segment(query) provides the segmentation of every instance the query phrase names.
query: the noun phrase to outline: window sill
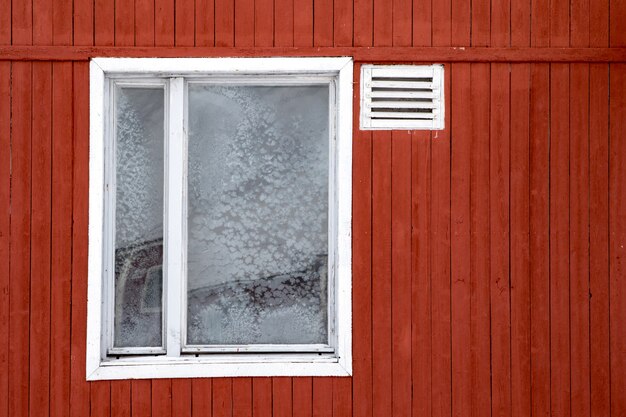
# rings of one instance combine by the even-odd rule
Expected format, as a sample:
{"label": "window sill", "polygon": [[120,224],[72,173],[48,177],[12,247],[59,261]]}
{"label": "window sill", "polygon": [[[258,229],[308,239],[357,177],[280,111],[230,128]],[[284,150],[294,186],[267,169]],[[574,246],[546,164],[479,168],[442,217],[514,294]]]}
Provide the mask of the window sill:
{"label": "window sill", "polygon": [[334,356],[316,354],[281,356],[267,355],[247,355],[243,357],[239,355],[217,355],[209,357],[178,357],[174,358],[165,356],[143,357],[129,357],[103,361],[94,369],[88,371],[87,381],[102,380],[168,378],[228,377],[259,377],[282,376],[351,376],[351,368],[348,363]]}

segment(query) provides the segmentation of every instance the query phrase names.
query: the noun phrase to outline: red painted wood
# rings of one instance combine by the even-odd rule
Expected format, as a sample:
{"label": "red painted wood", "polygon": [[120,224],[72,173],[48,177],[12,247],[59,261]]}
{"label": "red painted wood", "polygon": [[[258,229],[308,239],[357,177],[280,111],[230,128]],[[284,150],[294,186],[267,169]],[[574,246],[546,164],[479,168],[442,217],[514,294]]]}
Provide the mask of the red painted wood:
{"label": "red painted wood", "polygon": [[[292,388],[293,392],[293,396],[292,400],[293,404],[293,417],[312,417],[312,378],[309,377],[301,378],[293,378],[293,383]],[[255,416],[258,414],[252,414]]]}
{"label": "red painted wood", "polygon": [[472,10],[471,17],[471,42],[472,46],[489,46],[491,39],[490,29],[491,13],[491,4],[489,0],[472,0],[471,5]]}
{"label": "red painted wood", "polygon": [[392,133],[391,152],[391,164],[392,168],[391,177],[391,241],[392,245],[391,304],[392,382],[392,409],[393,415],[401,415],[411,409],[412,394],[411,373],[411,305],[412,301],[411,284],[411,133],[406,131]]}
{"label": "red painted wood", "polygon": [[[352,46],[353,42],[353,0],[334,0],[334,11],[333,15],[334,19],[334,31],[333,40],[335,46]],[[410,1],[409,4],[408,15],[405,15],[405,20],[410,21]],[[409,33],[409,39],[410,37],[410,31]]]}
{"label": "red painted wood", "polygon": [[471,95],[470,64],[452,64],[450,69],[451,73],[451,82],[455,87],[450,97],[451,105],[451,251],[451,337],[452,355],[451,359],[452,373],[452,415],[457,416],[470,415],[471,405],[471,350],[467,349],[467,344],[471,339],[471,288],[470,214],[471,146],[471,111],[466,111]]}
{"label": "red painted wood", "polygon": [[570,45],[575,46],[589,46],[590,42],[590,0],[583,0],[581,1],[577,1],[571,2]]}
{"label": "red painted wood", "polygon": [[470,20],[471,8],[471,2],[467,0],[451,0],[451,23],[453,28],[451,38],[452,45],[461,46],[469,46],[470,44],[471,18]]}
{"label": "red painted wood", "polygon": [[151,416],[158,417],[172,417],[172,379],[156,379],[152,381],[151,387],[152,391],[151,400]]}
{"label": "red painted wood", "polygon": [[353,27],[354,33],[354,46],[367,46],[372,45],[373,37],[373,0],[353,0],[354,15],[353,19],[354,29]]}
{"label": "red painted wood", "polygon": [[[10,258],[11,198],[11,122],[11,62],[0,62],[0,258],[6,260],[0,264],[0,317],[10,317],[9,291],[10,287]],[[9,320],[0,320],[0,416],[5,417],[9,416],[8,406],[9,402],[8,394],[9,388]]]}
{"label": "red painted wood", "polygon": [[551,410],[553,414],[570,415],[570,338],[569,305],[570,286],[569,277],[570,270],[569,261],[569,183],[568,161],[569,153],[569,70],[567,65],[552,64],[551,68],[550,133],[550,308],[551,324],[550,329],[551,367]]}
{"label": "red painted wood", "polygon": [[253,378],[253,417],[272,417],[272,378]]}
{"label": "red painted wood", "polygon": [[373,0],[373,46],[391,46],[393,42],[393,0]]}
{"label": "red painted wood", "polygon": [[531,65],[530,114],[530,162],[529,166],[530,180],[530,269],[531,291],[531,377],[532,415],[550,415],[550,295],[549,268],[549,168],[550,142],[546,140],[546,134],[549,130],[549,120],[547,116],[550,107],[549,82],[550,66],[543,64]]}
{"label": "red painted wood", "polygon": [[53,108],[52,131],[52,220],[51,287],[51,327],[50,412],[52,416],[67,416],[70,412],[70,354],[71,322],[72,256],[73,154],[73,103],[66,98],[72,97],[73,85],[73,63],[53,63],[53,89],[52,104]]}
{"label": "red painted wood", "polygon": [[135,3],[125,0],[115,0],[115,45],[130,46],[135,44],[135,22],[136,18],[142,19],[142,16],[135,16]]}
{"label": "red painted wood", "polygon": [[155,43],[155,4],[154,0],[135,0],[135,4],[134,4],[136,16],[140,16],[140,18],[135,19],[134,26],[135,40],[135,44],[139,46],[153,46]]}
{"label": "red painted wood", "polygon": [[610,27],[609,22],[609,0],[596,0],[590,1],[589,10],[589,45],[597,47],[604,47],[609,46],[609,31]]}
{"label": "red painted wood", "polygon": [[[125,380],[121,380],[119,381],[111,381],[111,415],[117,417],[130,417],[132,412],[131,385],[131,381]],[[147,399],[149,403],[149,395]]]}
{"label": "red painted wood", "polygon": [[529,178],[529,167],[530,159],[529,152],[530,64],[516,64],[511,67],[510,134],[510,250],[510,254],[511,352],[511,415],[520,417],[531,415],[531,351],[530,347],[531,335],[531,322],[530,309],[531,303],[530,270],[529,217],[530,213],[529,200],[530,187]]}
{"label": "red painted wood", "polygon": [[53,44],[58,45],[71,45],[73,42],[73,4],[72,0],[55,0],[53,3]]}
{"label": "red painted wood", "polygon": [[372,341],[373,415],[391,415],[392,409],[392,392],[391,295],[391,279],[392,274],[391,257],[392,244],[391,227],[392,210],[391,203],[391,164],[392,160],[391,133],[383,131],[374,131],[372,149],[373,154],[372,169],[372,301]]}
{"label": "red painted wood", "polygon": [[195,5],[195,46],[213,46],[215,42],[214,13],[215,12],[214,5],[214,0],[196,0]]}
{"label": "red painted wood", "polygon": [[470,242],[471,313],[470,318],[471,382],[471,416],[475,417],[489,415],[491,411],[491,385],[484,382],[491,378],[490,288],[490,240],[489,195],[490,180],[489,171],[490,139],[489,135],[490,111],[490,97],[485,93],[490,87],[490,64],[471,64],[470,75],[471,141],[470,202],[471,237]]}
{"label": "red painted wood", "polygon": [[[490,44],[493,46],[509,46],[511,42],[511,0],[503,0],[496,2],[492,2],[491,15],[491,40]],[[515,28],[515,30],[519,30],[519,28]]]}
{"label": "red painted wood", "polygon": [[510,6],[511,8],[510,14],[511,18],[511,46],[518,47],[530,46],[531,38],[531,3],[525,0],[511,0]]}
{"label": "red painted wood", "polygon": [[195,10],[195,0],[175,0],[175,46],[194,46],[195,42],[195,18],[194,14]]}
{"label": "red painted wood", "polygon": [[[254,46],[254,0],[235,0],[235,37],[234,44],[239,47],[243,46],[248,47]],[[290,28],[289,35],[293,36],[293,28]]]}
{"label": "red painted wood", "polygon": [[[430,225],[431,166],[430,162],[431,150],[431,134],[425,130],[413,133],[412,152],[411,208],[412,212],[412,377],[413,387],[412,416],[430,416],[432,407],[431,395],[432,387],[432,344],[431,331],[432,327],[431,306]],[[357,384],[357,378],[353,384]]]}
{"label": "red painted wood", "polygon": [[451,40],[452,29],[451,22],[451,0],[440,1],[432,2],[431,8],[432,16],[432,24],[431,28],[432,32],[432,46],[451,46]]}
{"label": "red painted wood", "polygon": [[589,278],[589,179],[589,66],[585,64],[572,64],[570,68],[570,162],[570,209],[570,284],[571,372],[571,416],[590,416],[590,376]]}
{"label": "red painted wood", "polygon": [[174,0],[155,0],[155,46],[174,46],[174,30],[175,26],[174,17],[175,15]]}
{"label": "red painted wood", "polygon": [[272,394],[273,402],[272,413],[273,417],[291,417],[293,408],[292,399],[293,398],[292,391],[292,378],[282,377],[278,377],[276,378],[272,378]]}
{"label": "red painted wood", "polygon": [[[332,401],[333,405],[333,409],[332,413],[333,417],[349,417],[353,416],[352,409],[352,378],[333,378],[333,396]],[[410,407],[402,411],[403,412],[411,408]]]}
{"label": "red painted wood", "polygon": [[610,297],[609,303],[610,309],[610,349],[611,415],[622,415],[626,413],[626,399],[621,393],[626,392],[626,329],[619,324],[626,322],[626,266],[623,261],[626,257],[626,147],[623,139],[626,132],[626,124],[624,120],[626,116],[626,66],[617,64],[610,67],[610,94],[609,109],[610,113],[609,172],[609,225],[610,229],[609,242],[610,285],[609,289]]}
{"label": "red painted wood", "polygon": [[212,395],[213,417],[230,417],[232,412],[233,397],[232,394],[232,378],[217,378],[213,380],[212,387]]}
{"label": "red painted wood", "polygon": [[71,289],[71,334],[70,349],[71,353],[70,408],[70,417],[85,416],[89,410],[89,392],[90,386],[85,380],[86,373],[85,364],[86,347],[87,285],[88,211],[88,199],[84,197],[88,195],[89,183],[89,167],[88,162],[89,148],[88,141],[84,139],[89,136],[89,119],[82,114],[81,110],[89,107],[89,67],[87,63],[73,63],[73,124],[74,128],[73,137],[73,160],[72,192],[72,275],[73,279]]}
{"label": "red painted wood", "polygon": [[248,417],[252,416],[252,378],[235,378],[233,381],[233,409],[232,413],[233,417]]}
{"label": "red painted wood", "polygon": [[[609,24],[610,32],[610,46],[626,46],[626,34],[619,28],[626,19],[626,3],[614,0],[610,0],[609,7],[610,12],[609,14],[610,20]],[[614,412],[612,408],[612,413]]]}
{"label": "red painted wood", "polygon": [[[492,372],[492,411],[494,415],[507,416],[511,414],[510,359],[510,342],[511,336],[510,325],[510,277],[509,273],[510,261],[509,257],[510,229],[509,203],[510,193],[509,173],[510,165],[510,82],[508,64],[491,64],[491,108],[490,131],[490,231],[491,242],[490,255],[490,273]],[[497,40],[492,37],[492,42]]]}
{"label": "red painted wood", "polygon": [[192,411],[191,381],[192,380],[187,379],[172,379],[172,409],[171,413],[172,417],[191,417]]}
{"label": "red painted wood", "polygon": [[308,47],[313,46],[313,0],[293,0],[293,6],[294,20],[293,24],[294,30],[293,36],[294,40],[294,46],[301,46]]}
{"label": "red painted wood", "polygon": [[29,329],[28,325],[30,317],[29,312],[30,244],[31,225],[30,220],[31,198],[31,126],[32,103],[31,92],[32,65],[28,63],[14,63],[12,75],[12,96],[11,109],[12,113],[11,134],[11,206],[10,245],[9,318],[8,393],[8,416],[28,416],[28,375]]}
{"label": "red painted wood", "polygon": [[590,65],[590,85],[594,86],[589,92],[589,200],[594,203],[589,205],[590,227],[589,233],[590,303],[590,360],[591,410],[593,416],[610,415],[610,377],[609,340],[609,165],[609,134],[608,130],[609,104],[609,74],[607,65]]}
{"label": "red painted wood", "polygon": [[321,378],[314,378],[312,384],[313,388],[312,393],[313,393],[312,402],[312,417],[321,417],[332,416],[333,404],[332,397],[333,399],[333,378],[323,377]]}
{"label": "red painted wood", "polygon": [[53,18],[53,3],[47,0],[33,0],[32,4],[33,12],[32,10],[33,30],[33,45],[50,45],[52,40],[53,30],[52,20]]}
{"label": "red painted wood", "polygon": [[215,42],[216,46],[234,46],[234,23],[235,25],[234,16],[235,8],[234,6],[235,0],[215,0]]}
{"label": "red painted wood", "polygon": [[[353,393],[354,402],[353,409],[355,417],[372,417],[372,306],[371,302],[372,288],[371,260],[372,252],[372,231],[371,227],[372,211],[371,193],[372,189],[372,132],[359,130],[359,118],[355,111],[353,118],[353,223],[352,227],[353,239],[353,340],[358,340],[362,342],[353,346],[353,368],[354,372]],[[355,86],[353,108],[358,109],[359,97],[357,88],[360,77],[360,67],[357,63],[354,69],[354,78]]]}
{"label": "red painted wood", "polygon": [[51,63],[33,63],[33,80],[32,93],[37,99],[33,104],[31,125],[34,132],[37,132],[37,140],[33,141],[31,150],[32,166],[31,250],[31,269],[30,296],[31,302],[30,341],[29,409],[30,415],[44,416],[49,414],[50,359],[49,355],[50,343],[50,292],[51,282],[50,269],[51,237],[51,172],[52,162],[51,158],[52,94],[52,68]]}
{"label": "red painted wood", "polygon": [[273,4],[271,0],[255,0],[255,23],[254,27],[255,35],[255,46],[273,46],[274,27]]}
{"label": "red painted wood", "polygon": [[11,11],[12,18],[10,28],[11,26],[11,44],[18,45],[28,45],[32,44],[33,36],[33,19],[32,21],[33,6],[31,1],[23,1],[19,2],[12,2],[4,9],[6,14],[7,9]]}
{"label": "red painted wood", "polygon": [[431,46],[432,42],[432,5],[430,0],[413,0],[412,22],[413,22],[413,37],[412,46]]}
{"label": "red painted wood", "polygon": [[111,403],[112,399],[111,394],[111,383],[108,381],[97,381],[92,384],[90,394],[90,416],[97,417],[106,417],[111,416]]}
{"label": "red painted wood", "polygon": [[570,30],[569,32],[570,0],[550,0],[550,46],[567,46],[569,43]]}
{"label": "red painted wood", "polygon": [[94,0],[94,45],[110,46],[115,44],[115,22],[114,2],[109,0]]}
{"label": "red painted wood", "polygon": [[[294,7],[293,0],[275,0],[274,5],[274,14],[273,18],[275,22],[274,29],[274,46],[293,46],[294,42]],[[248,27],[245,31],[249,31]]]}
{"label": "red painted wood", "polygon": [[[12,27],[12,17],[11,13],[2,13],[0,16],[0,45],[11,45]],[[0,10],[11,10],[11,0],[0,0]]]}
{"label": "red painted wood", "polygon": [[393,14],[393,23],[392,44],[395,46],[412,46],[412,28],[413,24],[412,19],[412,0],[392,0]]}
{"label": "red painted wood", "polygon": [[[450,234],[451,230],[450,189],[451,162],[450,157],[451,142],[450,135],[450,123],[448,122],[445,130],[432,133],[431,163],[431,247],[432,319],[432,328],[431,332],[432,342],[432,417],[438,417],[451,416],[451,305]],[[450,91],[450,70],[445,73],[445,85],[446,91]],[[446,103],[446,113],[450,115],[451,109],[449,99]]]}
{"label": "red painted wood", "polygon": [[131,382],[131,414],[133,417],[140,416],[140,417],[149,416],[152,414],[152,382],[149,380],[138,380]]}
{"label": "red painted wood", "polygon": [[74,11],[73,12],[73,41],[74,45],[94,45],[94,0],[75,0],[73,4]]}
{"label": "red painted wood", "polygon": [[313,46],[333,46],[333,0],[315,0],[313,3]]}
{"label": "red painted wood", "polygon": [[204,378],[202,379],[193,379],[191,383],[192,385],[192,416],[196,417],[203,416],[211,417],[212,413],[212,380]]}
{"label": "red painted wood", "polygon": [[536,0],[531,2],[531,46],[536,47],[546,47],[550,46],[550,0]]}

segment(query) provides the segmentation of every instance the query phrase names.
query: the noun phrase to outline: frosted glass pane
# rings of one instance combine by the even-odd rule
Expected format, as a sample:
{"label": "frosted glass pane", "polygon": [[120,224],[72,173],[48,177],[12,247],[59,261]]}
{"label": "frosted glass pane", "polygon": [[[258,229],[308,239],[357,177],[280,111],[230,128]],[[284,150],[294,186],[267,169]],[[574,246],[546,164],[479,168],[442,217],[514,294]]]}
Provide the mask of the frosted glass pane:
{"label": "frosted glass pane", "polygon": [[329,128],[329,86],[213,86],[192,84],[189,88],[188,265],[188,344],[294,344],[327,343],[327,299]]}
{"label": "frosted glass pane", "polygon": [[116,179],[115,276],[115,304],[114,347],[162,347],[162,269],[163,247],[163,216],[164,90],[159,88],[120,88],[117,95],[116,120]]}

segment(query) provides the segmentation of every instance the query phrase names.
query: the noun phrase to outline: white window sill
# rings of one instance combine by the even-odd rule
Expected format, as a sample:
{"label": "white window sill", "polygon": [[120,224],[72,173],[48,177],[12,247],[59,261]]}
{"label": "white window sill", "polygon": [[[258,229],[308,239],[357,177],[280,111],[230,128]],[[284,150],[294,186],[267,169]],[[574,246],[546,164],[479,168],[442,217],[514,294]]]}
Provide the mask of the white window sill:
{"label": "white window sill", "polygon": [[290,358],[253,355],[247,358],[235,357],[231,354],[216,358],[189,357],[169,358],[164,356],[148,358],[124,358],[101,362],[99,366],[88,373],[87,381],[102,380],[164,378],[230,377],[305,376],[351,376],[351,370],[348,364],[335,357],[320,357],[313,360],[310,355]]}

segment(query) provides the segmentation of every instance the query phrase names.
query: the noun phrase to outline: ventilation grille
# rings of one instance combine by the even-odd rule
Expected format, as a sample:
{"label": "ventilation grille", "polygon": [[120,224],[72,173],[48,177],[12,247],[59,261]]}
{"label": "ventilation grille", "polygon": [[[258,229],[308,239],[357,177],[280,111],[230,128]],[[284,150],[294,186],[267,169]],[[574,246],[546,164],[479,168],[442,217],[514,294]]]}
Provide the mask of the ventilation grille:
{"label": "ventilation grille", "polygon": [[396,129],[409,130],[436,130],[444,128],[443,65],[421,66],[393,66],[363,65],[361,71],[361,103],[360,124],[361,130],[392,130]]}

